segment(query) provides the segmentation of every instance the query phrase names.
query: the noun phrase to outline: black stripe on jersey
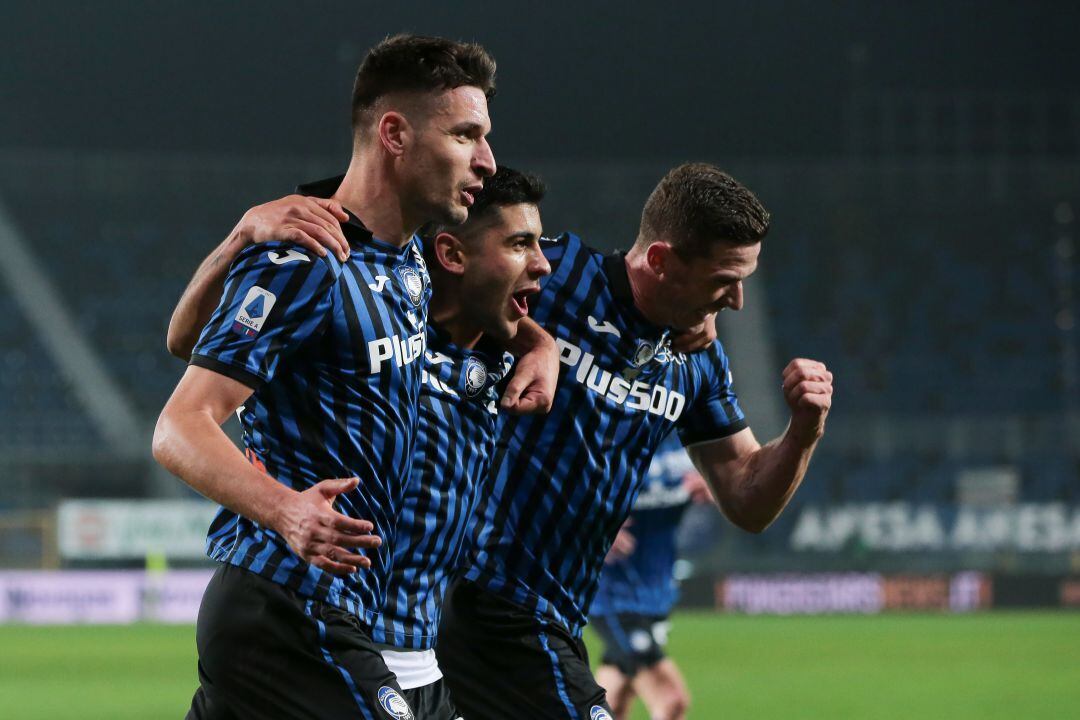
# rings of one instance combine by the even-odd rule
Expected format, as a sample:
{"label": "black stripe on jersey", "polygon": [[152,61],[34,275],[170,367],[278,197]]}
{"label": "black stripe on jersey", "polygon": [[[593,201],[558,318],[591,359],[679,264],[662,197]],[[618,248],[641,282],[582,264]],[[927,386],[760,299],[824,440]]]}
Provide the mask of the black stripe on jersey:
{"label": "black stripe on jersey", "polygon": [[237,381],[254,390],[262,384],[262,379],[256,375],[236,366],[222,362],[214,358],[199,354],[192,354],[188,364],[209,370]]}
{"label": "black stripe on jersey", "polygon": [[[492,471],[502,466],[507,452],[509,439],[515,434],[510,430],[520,424],[527,424],[527,434],[522,442],[524,448],[535,447],[544,430],[543,418],[531,416],[507,418],[504,422],[505,426],[498,439],[496,456],[491,466]],[[581,277],[590,259],[587,252],[577,252],[573,259],[573,264],[569,272],[571,280],[558,289],[553,307],[565,307],[572,299],[577,284],[572,281]],[[513,505],[507,501],[499,504],[494,522],[494,528],[504,528]],[[515,463],[513,476],[519,476],[528,464],[530,457],[528,451],[520,451]],[[573,414],[567,413],[559,430],[563,433],[573,426],[574,419]],[[594,286],[587,297],[587,301],[591,307],[602,289]],[[559,385],[565,381],[565,375],[574,369],[564,366],[560,361]],[[530,501],[536,500],[542,489],[538,484]],[[546,318],[537,316],[536,320],[543,325]],[[503,491],[509,493],[514,489],[507,487]],[[535,507],[535,503],[531,502],[525,507]],[[558,336],[558,331],[551,334]]]}

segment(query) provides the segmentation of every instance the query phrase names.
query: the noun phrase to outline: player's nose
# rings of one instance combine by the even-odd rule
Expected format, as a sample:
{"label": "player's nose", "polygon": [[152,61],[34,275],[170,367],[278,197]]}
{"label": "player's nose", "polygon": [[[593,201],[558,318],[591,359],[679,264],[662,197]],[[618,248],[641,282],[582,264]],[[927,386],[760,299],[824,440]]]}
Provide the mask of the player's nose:
{"label": "player's nose", "polygon": [[528,269],[531,277],[537,278],[549,275],[551,272],[551,267],[543,253],[538,247],[534,246],[531,252],[531,257]]}
{"label": "player's nose", "polygon": [[730,293],[726,298],[728,302],[727,307],[733,310],[737,311],[742,309],[744,300],[743,287],[743,283],[740,281],[735,284]]}
{"label": "player's nose", "polygon": [[481,177],[491,177],[496,172],[496,165],[492,149],[485,136],[475,145],[476,149],[473,156],[472,163],[472,169]]}

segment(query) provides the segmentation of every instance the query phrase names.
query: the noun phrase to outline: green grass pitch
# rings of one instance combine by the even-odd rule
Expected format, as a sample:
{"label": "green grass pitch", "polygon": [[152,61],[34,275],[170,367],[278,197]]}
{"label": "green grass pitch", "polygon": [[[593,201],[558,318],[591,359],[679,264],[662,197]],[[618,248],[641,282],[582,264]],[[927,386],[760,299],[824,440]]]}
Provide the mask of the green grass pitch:
{"label": "green grass pitch", "polygon": [[[669,651],[683,669],[694,697],[690,717],[702,720],[717,718],[865,718],[1022,719],[1076,717],[1080,704],[1080,613],[990,613],[965,616],[927,615],[893,615],[869,617],[755,617],[684,613],[675,617]],[[193,627],[138,625],[123,627],[48,627],[0,626],[0,716],[25,720],[182,718],[196,683]],[[589,642],[594,658],[599,654],[595,643]],[[647,717],[638,707],[634,720]]]}

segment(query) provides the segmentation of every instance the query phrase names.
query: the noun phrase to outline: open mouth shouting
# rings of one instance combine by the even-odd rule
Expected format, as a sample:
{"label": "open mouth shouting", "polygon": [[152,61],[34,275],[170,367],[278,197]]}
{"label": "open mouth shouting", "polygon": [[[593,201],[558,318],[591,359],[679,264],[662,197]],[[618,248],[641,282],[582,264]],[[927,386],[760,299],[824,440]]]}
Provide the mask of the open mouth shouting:
{"label": "open mouth shouting", "polygon": [[539,285],[531,285],[519,289],[512,293],[510,300],[510,305],[515,319],[519,319],[528,315],[528,296],[537,293],[540,289]]}

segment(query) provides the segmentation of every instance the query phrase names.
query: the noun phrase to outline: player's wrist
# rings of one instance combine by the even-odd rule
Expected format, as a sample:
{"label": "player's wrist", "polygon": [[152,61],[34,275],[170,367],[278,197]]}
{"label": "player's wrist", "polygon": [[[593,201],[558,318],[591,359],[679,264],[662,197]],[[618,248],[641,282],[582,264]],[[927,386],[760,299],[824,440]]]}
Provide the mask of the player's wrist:
{"label": "player's wrist", "polygon": [[242,219],[228,236],[222,246],[221,251],[231,263],[246,247],[254,243],[254,230],[250,223],[246,222]]}
{"label": "player's wrist", "polygon": [[284,536],[288,535],[291,527],[295,527],[298,523],[295,513],[297,507],[296,500],[299,495],[298,492],[273,480],[274,489],[264,496],[264,524],[276,532]]}
{"label": "player's wrist", "polygon": [[789,440],[801,450],[805,450],[813,448],[824,434],[825,422],[825,417],[807,418],[796,415],[792,419],[784,440]]}

